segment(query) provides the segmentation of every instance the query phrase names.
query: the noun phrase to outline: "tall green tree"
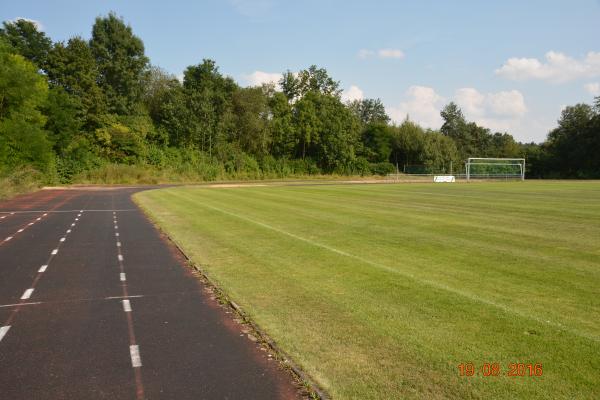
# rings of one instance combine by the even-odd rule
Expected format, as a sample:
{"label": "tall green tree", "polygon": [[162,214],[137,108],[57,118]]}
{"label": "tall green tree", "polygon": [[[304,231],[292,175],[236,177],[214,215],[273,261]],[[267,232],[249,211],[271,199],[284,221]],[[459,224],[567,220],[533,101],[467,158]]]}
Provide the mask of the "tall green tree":
{"label": "tall green tree", "polygon": [[108,112],[106,96],[98,84],[100,73],[94,56],[88,42],[79,37],[70,38],[66,45],[62,42],[57,42],[49,52],[46,65],[48,79],[51,85],[61,87],[70,95],[77,98],[81,107],[81,113],[83,120],[83,130],[92,131],[99,127],[102,116]]}
{"label": "tall green tree", "polygon": [[52,143],[54,151],[58,155],[63,155],[65,150],[74,139],[80,135],[83,122],[83,117],[81,113],[81,105],[78,98],[69,94],[61,86],[54,86],[49,89],[47,100],[42,109],[43,112],[47,119],[45,128],[48,133],[48,138]]}
{"label": "tall green tree", "polygon": [[149,68],[149,70],[145,77],[143,99],[145,105],[150,115],[155,121],[159,121],[162,107],[170,92],[179,88],[181,88],[181,84],[174,75],[167,72],[159,67],[153,66]]}
{"label": "tall green tree", "polygon": [[472,157],[477,155],[477,153],[473,146],[473,140],[472,133],[478,134],[476,126],[469,127],[467,122],[462,112],[456,103],[450,101],[442,110],[440,114],[444,121],[440,130],[442,134],[452,139],[455,143],[462,158]]}
{"label": "tall green tree", "polygon": [[268,126],[269,120],[269,116],[268,99],[264,92],[262,87],[254,87],[252,88],[241,88],[235,91],[232,96],[233,134],[231,139],[237,142],[242,150],[260,158],[268,154],[272,140]]}
{"label": "tall green tree", "polygon": [[291,158],[295,157],[295,150],[298,143],[294,121],[293,110],[286,97],[282,92],[273,92],[268,96],[269,114],[270,119],[269,123],[270,135],[272,139],[270,152],[274,157]]}
{"label": "tall green tree", "polygon": [[4,37],[17,53],[21,55],[26,59],[30,61],[40,69],[45,69],[46,59],[52,45],[51,39],[46,36],[45,33],[39,30],[34,22],[24,19],[19,19],[15,21],[7,21],[3,22],[3,28],[0,28],[0,37]]}
{"label": "tall green tree", "polygon": [[433,131],[426,131],[418,125],[410,120],[406,119],[401,125],[393,128],[392,149],[391,161],[402,171],[414,173],[432,173],[449,172],[451,161],[453,164],[454,172],[459,165],[459,155],[454,140],[443,134]]}
{"label": "tall green tree", "polygon": [[44,77],[37,73],[37,67],[20,55],[14,54],[4,40],[0,40],[0,169],[14,169],[24,165],[31,165],[44,172],[51,172],[54,160],[51,144],[44,129],[46,120],[41,111],[47,99],[48,93],[48,86]]}
{"label": "tall green tree", "polygon": [[595,178],[600,177],[600,136],[600,113],[599,100],[596,99],[597,103],[595,107],[585,104],[579,104],[567,107],[561,112],[561,117],[558,121],[558,127],[554,129],[548,134],[547,147],[553,161],[548,165],[555,175],[566,177],[587,178]]}
{"label": "tall green tree", "polygon": [[292,71],[288,70],[282,74],[282,77],[279,82],[279,86],[280,86],[284,95],[285,95],[289,102],[292,102],[300,97],[299,81],[296,76]]}
{"label": "tall green tree", "polygon": [[188,123],[187,140],[188,144],[192,144],[211,154],[215,145],[224,140],[231,128],[232,121],[231,116],[232,99],[233,93],[237,90],[237,86],[231,78],[222,76],[213,60],[205,59],[202,63],[187,68],[184,73],[183,87],[186,99],[186,103],[190,117]]}
{"label": "tall green tree", "polygon": [[299,136],[298,145],[298,153],[304,158],[308,156],[316,161],[319,166],[326,171],[333,171],[346,172],[353,168],[359,143],[360,124],[358,120],[344,104],[337,97],[315,91],[309,91],[295,105],[294,121],[296,125],[296,131]]}
{"label": "tall green tree", "polygon": [[185,113],[184,111],[185,103],[182,98],[183,97],[182,86],[175,76],[154,65],[145,76],[143,102],[151,119],[156,127],[154,141],[162,145],[169,143],[178,144],[178,137],[182,132],[182,123],[186,123]]}
{"label": "tall green tree", "polygon": [[143,85],[144,74],[149,61],[144,52],[144,45],[141,39],[134,35],[131,27],[113,13],[105,17],[97,17],[92,30],[92,37],[90,41],[91,50],[99,70],[99,85],[104,92],[108,100],[109,112],[122,115],[136,113],[143,94]]}
{"label": "tall green tree", "polygon": [[441,172],[446,173],[455,173],[462,168],[458,151],[453,140],[435,131],[425,131],[425,143],[423,160],[423,164],[426,166],[427,170],[433,173]]}
{"label": "tall green tree", "polygon": [[400,171],[412,172],[406,170],[406,166],[416,165],[420,165],[424,164],[423,149],[425,145],[424,130],[416,123],[406,118],[402,124],[394,128],[392,132],[392,149],[391,162],[399,167]]}
{"label": "tall green tree", "polygon": [[385,108],[380,99],[362,99],[360,100],[355,100],[349,103],[348,106],[355,116],[360,120],[363,125],[367,125],[372,123],[381,124],[381,123],[385,124],[389,123],[390,119],[386,113]]}
{"label": "tall green tree", "polygon": [[168,143],[173,146],[182,147],[193,145],[192,135],[197,116],[192,114],[188,106],[188,100],[182,86],[174,83],[172,87],[160,94],[161,101],[154,104],[158,107],[154,107],[150,108],[150,114],[158,129],[167,133],[168,139]]}
{"label": "tall green tree", "polygon": [[327,70],[323,68],[319,68],[314,64],[307,69],[301,70],[297,75],[288,70],[284,73],[282,78],[279,82],[283,92],[290,102],[295,102],[310,92],[317,92],[326,95],[337,97],[341,95],[340,83],[329,76]]}
{"label": "tall green tree", "polygon": [[515,158],[523,155],[524,152],[521,145],[517,142],[515,140],[511,134],[505,133],[497,133],[492,134],[491,141],[492,152],[490,156],[494,157]]}
{"label": "tall green tree", "polygon": [[393,132],[391,127],[384,123],[381,122],[377,123],[371,123],[362,131],[362,138],[364,145],[364,152],[368,161],[376,163],[385,162],[389,162],[392,151]]}
{"label": "tall green tree", "polygon": [[298,101],[295,105],[293,114],[294,116],[295,133],[297,134],[297,141],[298,145],[296,155],[303,159],[311,153],[311,148],[319,142],[319,134],[322,129],[322,122],[319,118],[317,112],[318,103],[320,96],[317,92],[312,92]]}

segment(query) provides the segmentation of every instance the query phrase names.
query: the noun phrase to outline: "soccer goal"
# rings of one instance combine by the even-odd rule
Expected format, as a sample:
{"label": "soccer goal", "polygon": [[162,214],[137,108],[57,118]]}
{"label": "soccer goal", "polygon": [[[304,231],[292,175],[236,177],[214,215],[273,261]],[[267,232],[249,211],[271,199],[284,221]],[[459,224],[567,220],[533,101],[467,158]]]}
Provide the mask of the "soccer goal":
{"label": "soccer goal", "polygon": [[465,164],[466,176],[467,182],[471,179],[516,179],[525,180],[525,158],[469,158]]}

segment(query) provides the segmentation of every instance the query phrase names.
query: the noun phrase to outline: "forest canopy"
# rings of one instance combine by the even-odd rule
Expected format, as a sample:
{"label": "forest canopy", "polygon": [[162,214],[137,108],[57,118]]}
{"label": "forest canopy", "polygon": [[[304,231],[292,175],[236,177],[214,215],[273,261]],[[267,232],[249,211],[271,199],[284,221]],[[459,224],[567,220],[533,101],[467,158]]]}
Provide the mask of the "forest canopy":
{"label": "forest canopy", "polygon": [[64,42],[54,42],[31,22],[23,19],[4,23],[0,31],[0,177],[28,170],[44,183],[91,181],[197,180],[273,178],[321,174],[364,175],[389,173],[397,171],[433,173],[460,172],[467,157],[523,157],[527,159],[527,177],[600,178],[600,97],[592,105],[582,104],[566,107],[544,143],[519,143],[507,132],[494,132],[466,119],[457,104],[450,103],[440,112],[444,122],[439,131],[423,128],[408,118],[400,124],[392,123],[380,99],[366,99],[342,102],[340,84],[325,69],[312,65],[301,71],[285,71],[277,84],[243,87],[222,73],[214,60],[204,59],[186,68],[182,81],[152,63],[145,54],[144,43],[122,19],[112,13],[96,18],[89,40],[75,36]]}

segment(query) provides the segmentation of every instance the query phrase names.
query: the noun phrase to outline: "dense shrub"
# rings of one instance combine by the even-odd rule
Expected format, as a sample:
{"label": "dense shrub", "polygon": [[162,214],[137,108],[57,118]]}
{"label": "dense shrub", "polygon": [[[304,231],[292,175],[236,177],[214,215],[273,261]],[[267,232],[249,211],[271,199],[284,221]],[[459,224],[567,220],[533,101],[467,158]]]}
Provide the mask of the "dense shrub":
{"label": "dense shrub", "polygon": [[40,187],[45,180],[45,175],[38,171],[30,167],[24,167],[9,173],[0,174],[0,199],[12,197],[17,194],[31,191]]}
{"label": "dense shrub", "polygon": [[378,163],[373,163],[369,164],[370,170],[372,174],[384,176],[388,174],[391,174],[396,172],[396,165],[395,167],[392,163],[386,162],[380,162]]}

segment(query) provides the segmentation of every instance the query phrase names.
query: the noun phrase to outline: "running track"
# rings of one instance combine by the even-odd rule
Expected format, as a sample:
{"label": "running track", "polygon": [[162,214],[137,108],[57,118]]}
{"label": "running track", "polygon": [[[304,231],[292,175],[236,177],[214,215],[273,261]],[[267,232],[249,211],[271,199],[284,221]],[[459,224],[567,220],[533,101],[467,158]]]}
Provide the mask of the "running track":
{"label": "running track", "polygon": [[170,243],[165,241],[129,198],[141,188],[90,188],[77,190],[44,190],[0,203],[0,399],[292,399],[299,397],[289,375],[244,335],[228,313],[212,300]]}

